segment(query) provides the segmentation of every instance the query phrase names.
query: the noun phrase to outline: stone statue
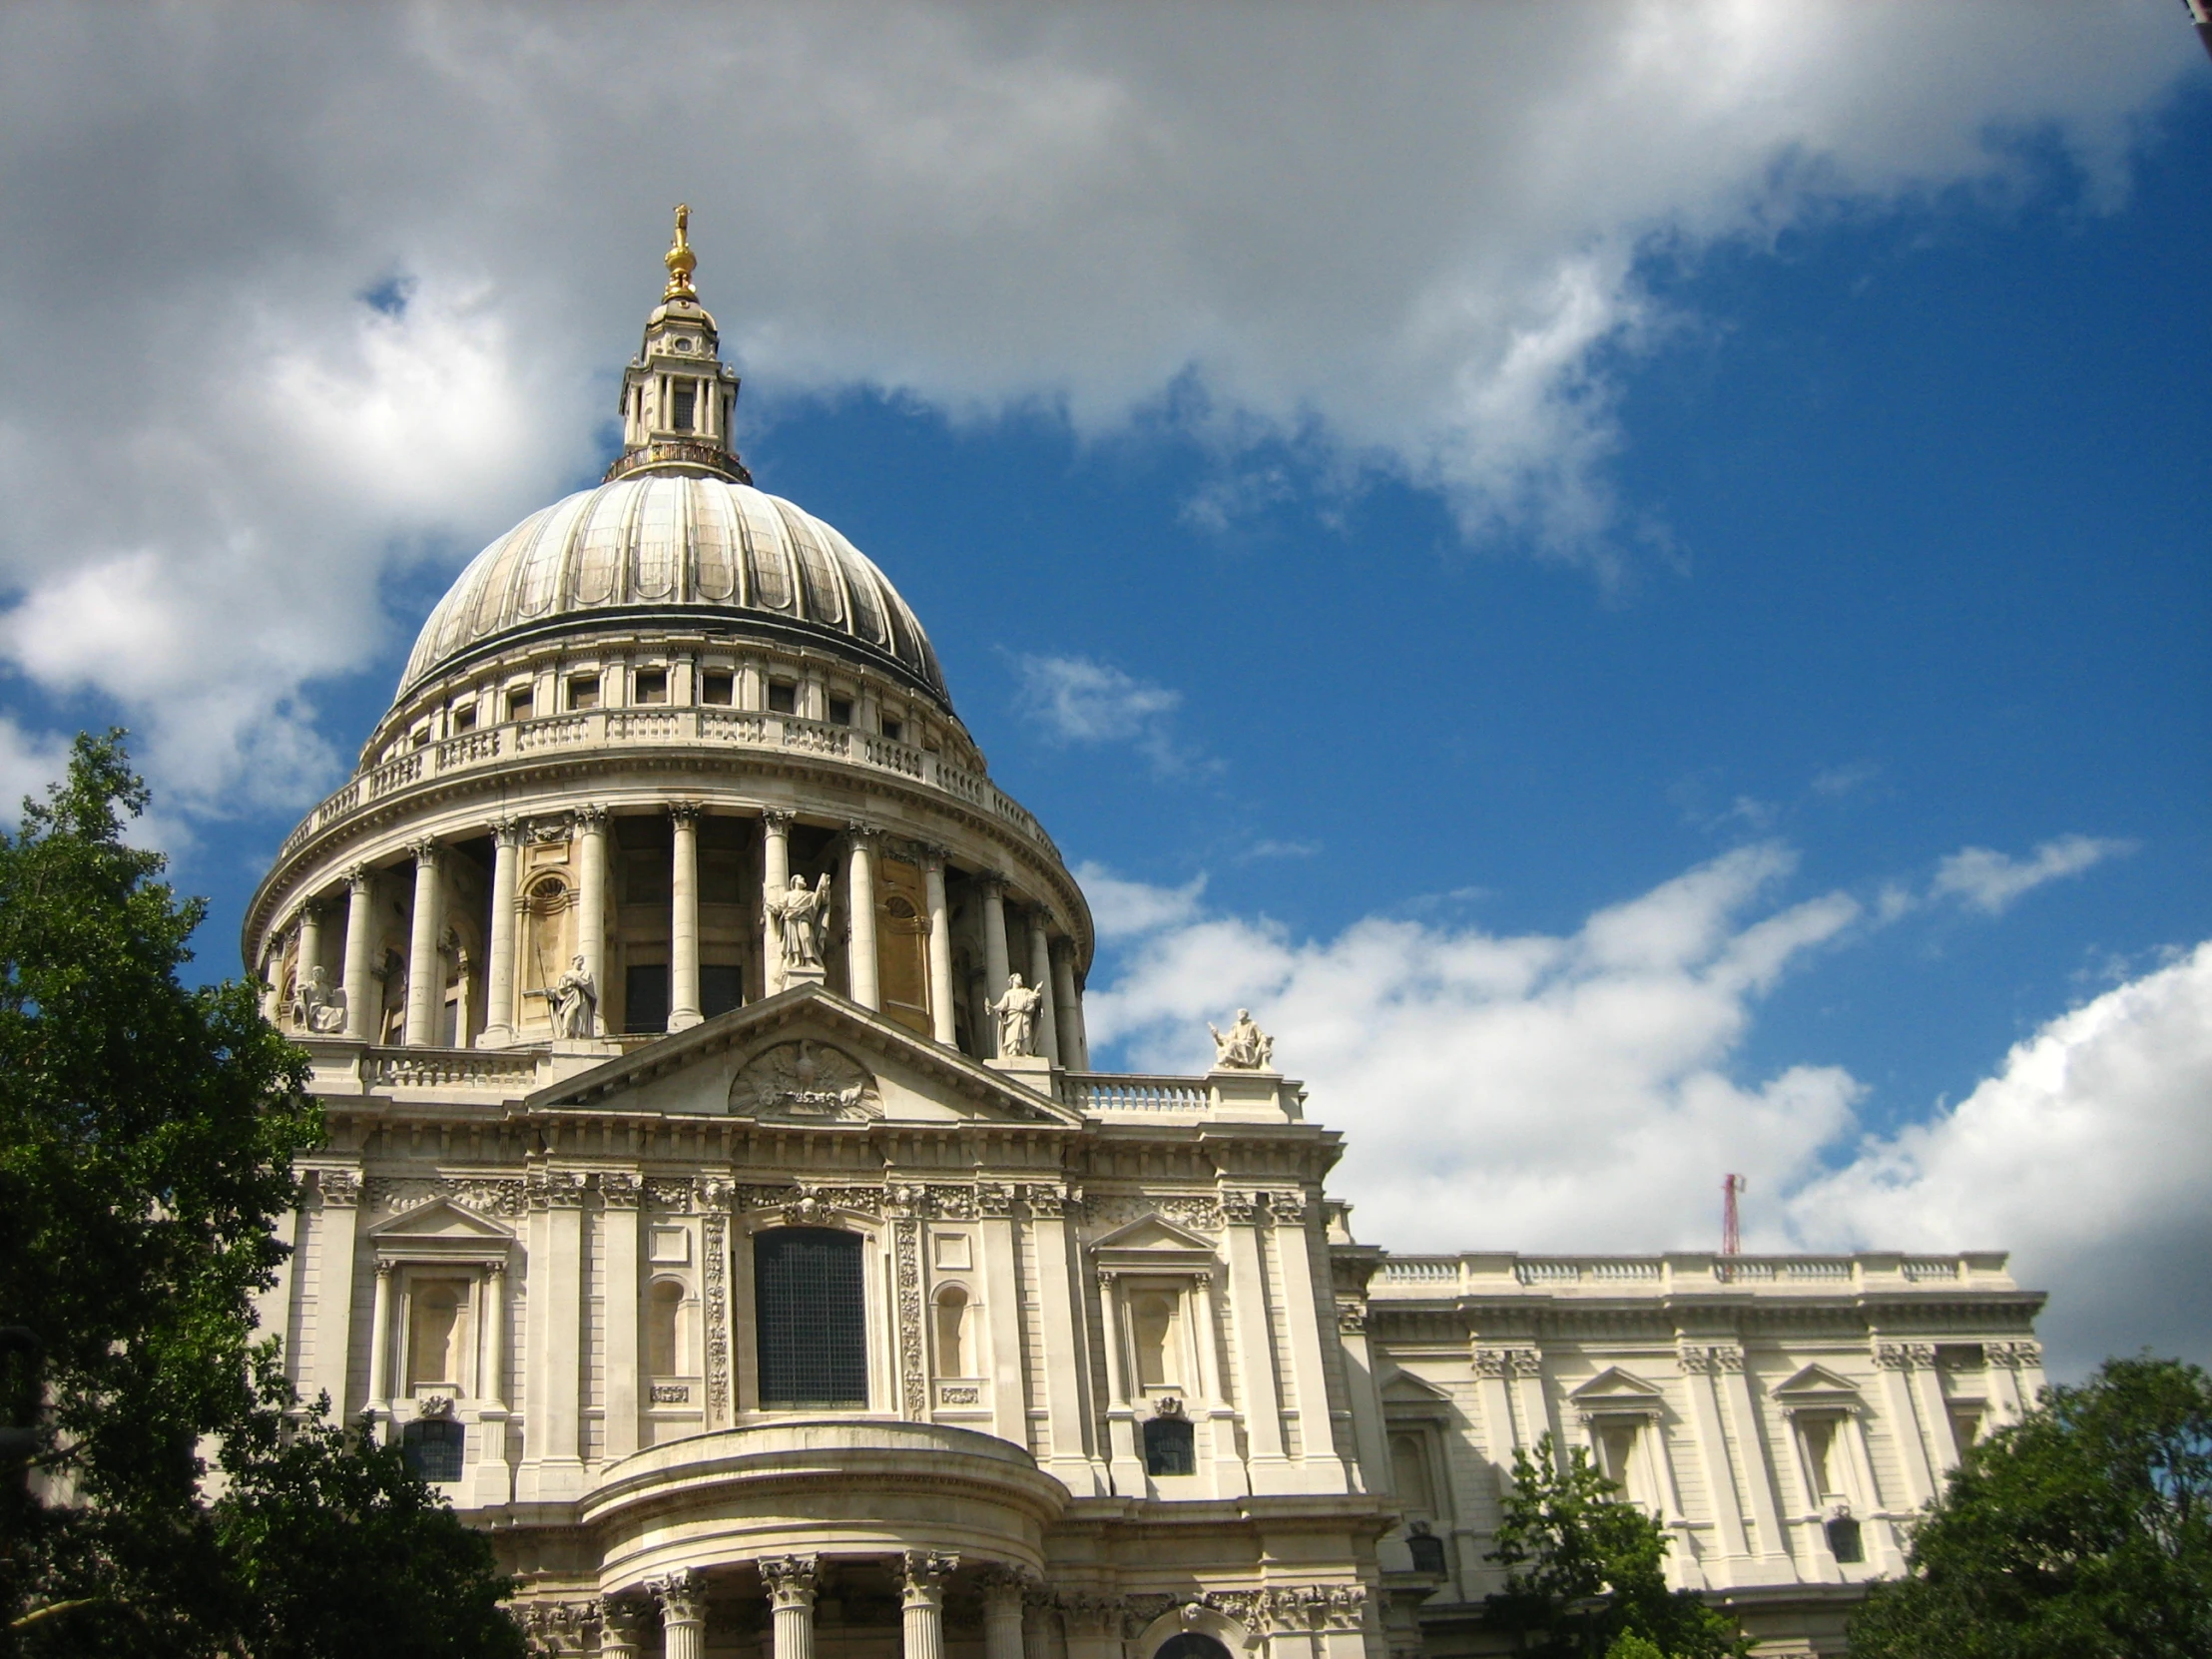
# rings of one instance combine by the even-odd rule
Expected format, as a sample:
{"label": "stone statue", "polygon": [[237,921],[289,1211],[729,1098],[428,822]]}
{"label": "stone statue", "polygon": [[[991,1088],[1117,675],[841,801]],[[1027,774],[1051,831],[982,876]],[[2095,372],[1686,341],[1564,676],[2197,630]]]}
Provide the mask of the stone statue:
{"label": "stone statue", "polygon": [[827,915],[831,878],[826,871],[815,888],[810,889],[803,875],[793,874],[784,893],[769,892],[764,895],[764,907],[777,924],[782,964],[787,968],[819,968],[823,962],[823,933]]}
{"label": "stone statue", "polygon": [[1001,1057],[1027,1057],[1036,1055],[1036,1021],[1043,999],[1041,990],[1026,986],[1020,972],[1010,972],[1004,994],[997,1000],[986,1004],[987,1009],[998,1019],[998,1044]]}
{"label": "stone statue", "polygon": [[1230,1031],[1226,1034],[1208,1024],[1217,1050],[1215,1065],[1216,1069],[1261,1070],[1272,1067],[1273,1038],[1262,1031],[1252,1019],[1249,1009],[1240,1008]]}
{"label": "stone statue", "polygon": [[330,987],[326,970],[317,964],[308,969],[304,980],[296,989],[291,1009],[294,1027],[315,1034],[330,1034],[343,1031],[346,1021],[347,1004],[343,989]]}
{"label": "stone statue", "polygon": [[570,966],[548,991],[556,1033],[563,1038],[588,1038],[596,1035],[596,1013],[597,991],[595,981],[587,969],[585,957],[578,953]]}

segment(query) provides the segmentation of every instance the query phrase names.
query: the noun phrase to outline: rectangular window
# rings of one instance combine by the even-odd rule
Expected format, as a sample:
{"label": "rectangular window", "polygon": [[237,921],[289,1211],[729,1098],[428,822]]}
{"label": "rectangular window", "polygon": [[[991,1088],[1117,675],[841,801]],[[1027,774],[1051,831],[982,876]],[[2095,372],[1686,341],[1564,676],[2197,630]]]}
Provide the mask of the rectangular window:
{"label": "rectangular window", "polygon": [[689,431],[695,429],[696,383],[687,379],[674,381],[672,389],[672,427],[680,431]]}
{"label": "rectangular window", "polygon": [[1837,1447],[1835,1442],[1840,1420],[1837,1416],[1807,1414],[1798,1419],[1811,1497],[1816,1505],[1841,1494],[1836,1478]]}
{"label": "rectangular window", "polygon": [[1195,1433],[1193,1424],[1184,1417],[1157,1416],[1144,1423],[1146,1471],[1150,1476],[1195,1474]]}
{"label": "rectangular window", "polygon": [[571,711],[587,711],[598,708],[600,699],[600,680],[597,674],[573,675],[568,682],[568,703]]}
{"label": "rectangular window", "polygon": [[477,724],[477,711],[475,705],[471,703],[454,708],[449,715],[449,730],[457,735],[475,731]]}
{"label": "rectangular window", "polygon": [[843,726],[851,726],[853,706],[851,700],[831,697],[829,701],[829,716],[831,723]]}
{"label": "rectangular window", "polygon": [[1839,1564],[1858,1564],[1864,1561],[1863,1539],[1859,1522],[1851,1517],[1837,1517],[1829,1520],[1825,1528],[1832,1553]]}
{"label": "rectangular window", "polygon": [[532,717],[534,702],[533,689],[521,688],[509,692],[506,699],[507,717],[510,722],[526,721]]}
{"label": "rectangular window", "polygon": [[410,747],[414,749],[424,748],[430,740],[430,728],[426,722],[412,729],[409,737]]}
{"label": "rectangular window", "polygon": [[895,742],[902,740],[902,721],[886,718],[880,721],[881,734],[885,739]]}
{"label": "rectangular window", "polygon": [[418,1478],[427,1482],[452,1482],[462,1479],[465,1447],[465,1429],[462,1423],[446,1417],[413,1420],[403,1427],[401,1442],[403,1460]]}
{"label": "rectangular window", "polygon": [[702,674],[700,700],[703,704],[715,706],[734,706],[735,675],[729,671],[708,670]]}
{"label": "rectangular window", "polygon": [[736,965],[703,964],[700,969],[700,995],[702,1016],[710,1018],[738,1007],[742,1001],[742,968]]}
{"label": "rectangular window", "polygon": [[830,1229],[779,1228],[755,1236],[755,1308],[761,1405],[767,1409],[865,1408],[867,1401],[864,1287],[860,1237]]}
{"label": "rectangular window", "polygon": [[667,669],[637,669],[635,676],[635,703],[642,705],[666,704],[669,700],[669,678]]}
{"label": "rectangular window", "polygon": [[768,690],[768,706],[771,711],[787,715],[796,713],[797,685],[787,681],[771,681]]}
{"label": "rectangular window", "polygon": [[669,1008],[669,970],[666,963],[658,964],[632,964],[626,968],[624,1028],[626,1034],[662,1033],[667,1028]]}

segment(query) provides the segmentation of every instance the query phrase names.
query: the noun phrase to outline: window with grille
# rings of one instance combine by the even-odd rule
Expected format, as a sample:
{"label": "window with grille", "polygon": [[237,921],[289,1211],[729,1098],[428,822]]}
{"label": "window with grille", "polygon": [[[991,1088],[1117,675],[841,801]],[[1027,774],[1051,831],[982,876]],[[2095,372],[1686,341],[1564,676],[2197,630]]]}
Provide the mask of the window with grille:
{"label": "window with grille", "polygon": [[830,1229],[789,1228],[767,1231],[755,1237],[755,1311],[761,1405],[766,1409],[864,1408],[868,1402],[862,1251],[860,1237]]}
{"label": "window with grille", "polygon": [[1173,1636],[1155,1652],[1153,1659],[1230,1659],[1229,1649],[1218,1640],[1202,1633],[1186,1631]]}
{"label": "window with grille", "polygon": [[402,1429],[402,1455],[408,1467],[422,1480],[433,1482],[451,1482],[461,1479],[464,1459],[465,1429],[461,1423],[442,1418],[412,1420]]}
{"label": "window with grille", "polygon": [[1187,1418],[1158,1416],[1144,1423],[1146,1472],[1150,1475],[1186,1475],[1195,1473],[1195,1427]]}

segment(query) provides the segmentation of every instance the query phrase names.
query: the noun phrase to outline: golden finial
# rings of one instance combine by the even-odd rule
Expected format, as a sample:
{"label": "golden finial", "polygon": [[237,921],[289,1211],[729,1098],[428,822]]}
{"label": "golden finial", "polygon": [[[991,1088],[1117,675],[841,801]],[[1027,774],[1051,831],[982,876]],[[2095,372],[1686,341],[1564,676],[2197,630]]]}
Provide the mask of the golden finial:
{"label": "golden finial", "polygon": [[682,204],[675,209],[675,230],[673,244],[663,259],[669,273],[669,281],[664,293],[664,300],[697,298],[691,278],[698,262],[688,243],[689,204]]}

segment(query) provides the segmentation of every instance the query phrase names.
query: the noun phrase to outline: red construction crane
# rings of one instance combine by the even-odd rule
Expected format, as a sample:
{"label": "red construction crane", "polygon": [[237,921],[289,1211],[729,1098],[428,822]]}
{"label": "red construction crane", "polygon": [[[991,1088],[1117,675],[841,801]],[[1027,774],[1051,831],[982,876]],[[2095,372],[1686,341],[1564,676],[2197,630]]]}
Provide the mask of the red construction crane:
{"label": "red construction crane", "polygon": [[1723,1233],[1721,1252],[1724,1256],[1737,1256],[1741,1251],[1739,1196],[1748,1184],[1743,1176],[1734,1173],[1724,1176],[1723,1188],[1724,1194]]}

